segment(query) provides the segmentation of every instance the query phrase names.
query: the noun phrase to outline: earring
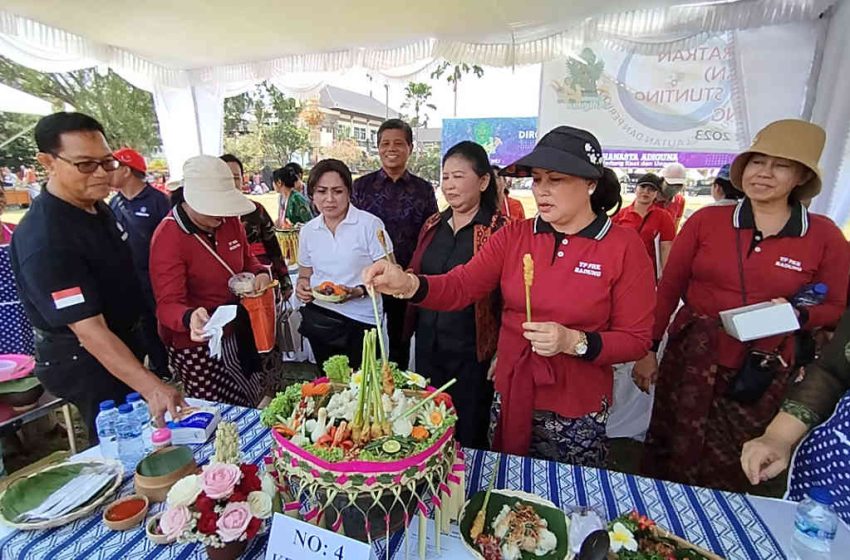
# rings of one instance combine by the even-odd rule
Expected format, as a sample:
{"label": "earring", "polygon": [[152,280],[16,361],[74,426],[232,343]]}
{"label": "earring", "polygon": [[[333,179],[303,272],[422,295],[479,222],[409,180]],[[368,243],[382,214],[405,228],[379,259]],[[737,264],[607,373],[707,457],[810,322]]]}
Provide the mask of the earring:
{"label": "earring", "polygon": [[588,194],[591,195],[594,193],[595,189],[588,189]]}

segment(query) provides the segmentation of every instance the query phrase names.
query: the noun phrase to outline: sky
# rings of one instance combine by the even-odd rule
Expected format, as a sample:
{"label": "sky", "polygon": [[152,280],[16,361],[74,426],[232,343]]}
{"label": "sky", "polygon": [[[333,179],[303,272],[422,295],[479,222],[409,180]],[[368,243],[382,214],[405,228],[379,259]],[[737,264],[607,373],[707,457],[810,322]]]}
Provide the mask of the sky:
{"label": "sky", "polygon": [[[457,118],[505,117],[526,117],[538,115],[541,65],[529,65],[514,68],[485,67],[483,78],[477,78],[472,74],[465,76],[459,84]],[[429,127],[439,127],[442,119],[453,117],[453,95],[451,87],[443,78],[439,80],[429,78],[433,65],[416,74],[402,78],[387,78],[375,72],[371,81],[365,69],[353,69],[327,80],[329,84],[365,94],[370,94],[383,103],[386,95],[384,84],[389,83],[389,104],[392,109],[409,112],[401,107],[404,100],[404,89],[409,81],[419,81],[427,83],[433,87],[433,95],[430,102],[437,107],[436,111],[429,111]]]}

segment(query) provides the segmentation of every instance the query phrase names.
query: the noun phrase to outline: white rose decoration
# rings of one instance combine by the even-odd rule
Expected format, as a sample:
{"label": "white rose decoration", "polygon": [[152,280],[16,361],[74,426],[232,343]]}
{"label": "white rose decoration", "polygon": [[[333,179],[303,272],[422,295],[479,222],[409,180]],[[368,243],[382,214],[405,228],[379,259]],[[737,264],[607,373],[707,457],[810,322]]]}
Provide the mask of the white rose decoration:
{"label": "white rose decoration", "polygon": [[247,502],[252,515],[260,519],[266,519],[270,517],[272,513],[272,500],[270,496],[264,492],[260,491],[250,492],[247,498]]}
{"label": "white rose decoration", "polygon": [[166,500],[168,506],[174,508],[182,506],[188,507],[194,504],[202,489],[199,475],[189,475],[176,482],[168,492]]}
{"label": "white rose decoration", "polygon": [[272,476],[268,473],[264,473],[261,477],[261,482],[262,492],[273,498],[277,494],[277,490],[275,482]]}

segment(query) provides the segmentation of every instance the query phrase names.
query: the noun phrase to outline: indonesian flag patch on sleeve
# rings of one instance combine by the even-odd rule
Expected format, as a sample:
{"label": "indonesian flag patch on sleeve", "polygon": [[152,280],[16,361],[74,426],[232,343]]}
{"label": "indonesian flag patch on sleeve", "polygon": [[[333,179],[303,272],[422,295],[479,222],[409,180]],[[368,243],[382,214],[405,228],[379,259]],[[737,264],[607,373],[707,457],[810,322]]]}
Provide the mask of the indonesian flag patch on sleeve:
{"label": "indonesian flag patch on sleeve", "polygon": [[85,299],[83,295],[80,287],[75,287],[51,293],[56,309],[58,310],[84,303]]}

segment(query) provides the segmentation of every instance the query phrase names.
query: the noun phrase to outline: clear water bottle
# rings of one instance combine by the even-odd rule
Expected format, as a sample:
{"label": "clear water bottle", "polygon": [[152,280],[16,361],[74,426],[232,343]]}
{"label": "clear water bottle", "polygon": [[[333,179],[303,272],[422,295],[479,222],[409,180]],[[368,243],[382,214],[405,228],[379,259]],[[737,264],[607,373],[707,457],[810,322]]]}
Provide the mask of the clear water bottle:
{"label": "clear water bottle", "polygon": [[142,437],[146,454],[151,452],[153,448],[151,437],[152,433],[151,422],[151,418],[148,406],[139,393],[133,392],[126,396],[126,402],[132,406],[142,429]]}
{"label": "clear water bottle", "polygon": [[116,429],[116,421],[118,417],[118,411],[113,400],[107,400],[99,403],[99,412],[95,420],[95,425],[101,452],[104,458],[113,459],[117,459],[118,455]]}
{"label": "clear water bottle", "polygon": [[836,514],[832,506],[833,498],[828,488],[824,487],[814,487],[808,490],[808,497],[798,504],[796,511],[793,540],[793,549],[799,560],[817,560],[830,558],[831,544],[835,536],[838,522]]}
{"label": "clear water bottle", "polygon": [[828,292],[828,286],[824,283],[815,283],[805,285],[791,298],[790,303],[795,307],[801,307],[818,305],[823,302]]}
{"label": "clear water bottle", "polygon": [[122,404],[118,410],[119,414],[116,423],[116,429],[118,444],[118,455],[128,473],[134,472],[137,465],[145,455],[144,450],[144,444],[142,440],[142,432],[133,408],[128,404]]}

